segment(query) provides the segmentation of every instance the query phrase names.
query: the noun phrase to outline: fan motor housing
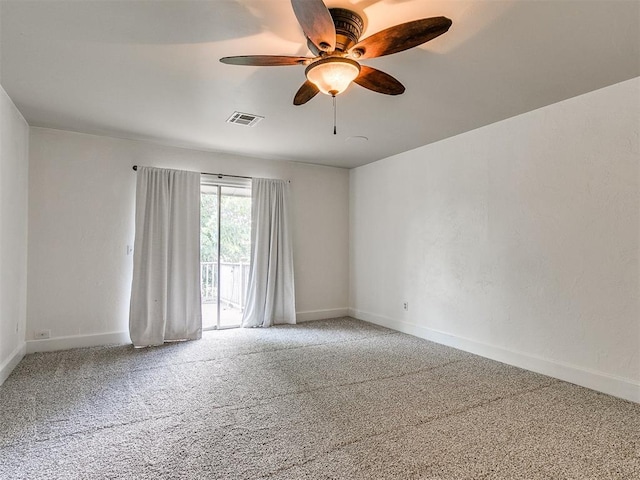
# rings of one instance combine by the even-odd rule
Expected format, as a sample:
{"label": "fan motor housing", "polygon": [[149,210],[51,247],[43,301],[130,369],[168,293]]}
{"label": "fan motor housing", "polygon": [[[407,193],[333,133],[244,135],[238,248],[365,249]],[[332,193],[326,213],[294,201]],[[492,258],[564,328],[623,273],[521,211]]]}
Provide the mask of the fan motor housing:
{"label": "fan motor housing", "polygon": [[345,52],[357,43],[362,33],[364,27],[364,23],[362,17],[351,10],[340,8],[330,8],[329,11],[333,19],[336,31],[336,45],[335,50]]}

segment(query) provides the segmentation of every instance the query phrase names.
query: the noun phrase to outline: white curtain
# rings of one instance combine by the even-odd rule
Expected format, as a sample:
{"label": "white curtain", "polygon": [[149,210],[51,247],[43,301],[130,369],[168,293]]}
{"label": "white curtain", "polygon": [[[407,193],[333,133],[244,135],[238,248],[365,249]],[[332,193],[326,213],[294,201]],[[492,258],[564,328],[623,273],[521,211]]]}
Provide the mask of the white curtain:
{"label": "white curtain", "polygon": [[131,340],[136,347],[159,345],[168,341],[199,339],[202,333],[200,286],[200,173],[145,167],[138,167],[137,176],[134,256],[133,261],[134,265],[129,319]]}
{"label": "white curtain", "polygon": [[244,311],[242,323],[242,327],[268,327],[275,324],[295,324],[295,296],[292,246],[287,204],[288,184],[284,180],[252,179],[252,202],[251,263],[247,296],[247,304]]}

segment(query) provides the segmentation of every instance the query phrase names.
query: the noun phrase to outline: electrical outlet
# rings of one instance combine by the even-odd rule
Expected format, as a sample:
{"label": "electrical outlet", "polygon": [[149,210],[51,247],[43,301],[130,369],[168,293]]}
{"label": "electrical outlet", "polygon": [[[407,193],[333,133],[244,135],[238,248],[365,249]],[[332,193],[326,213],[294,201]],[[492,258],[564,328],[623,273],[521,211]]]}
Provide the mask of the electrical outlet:
{"label": "electrical outlet", "polygon": [[49,339],[51,336],[51,330],[37,330],[39,331],[35,331],[34,334],[35,339]]}
{"label": "electrical outlet", "polygon": [[404,311],[408,311],[408,302],[405,301],[403,304],[403,309]]}

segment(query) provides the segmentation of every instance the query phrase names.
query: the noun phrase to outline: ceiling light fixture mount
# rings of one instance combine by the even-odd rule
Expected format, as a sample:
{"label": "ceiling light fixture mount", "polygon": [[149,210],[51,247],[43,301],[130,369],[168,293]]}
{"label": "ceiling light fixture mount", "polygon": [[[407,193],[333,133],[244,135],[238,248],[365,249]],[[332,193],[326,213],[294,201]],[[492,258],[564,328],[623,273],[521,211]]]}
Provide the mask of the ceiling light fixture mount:
{"label": "ceiling light fixture mount", "polygon": [[329,12],[333,20],[336,33],[335,51],[346,52],[357,43],[363,31],[364,26],[364,22],[361,16],[350,10],[342,8],[330,8]]}

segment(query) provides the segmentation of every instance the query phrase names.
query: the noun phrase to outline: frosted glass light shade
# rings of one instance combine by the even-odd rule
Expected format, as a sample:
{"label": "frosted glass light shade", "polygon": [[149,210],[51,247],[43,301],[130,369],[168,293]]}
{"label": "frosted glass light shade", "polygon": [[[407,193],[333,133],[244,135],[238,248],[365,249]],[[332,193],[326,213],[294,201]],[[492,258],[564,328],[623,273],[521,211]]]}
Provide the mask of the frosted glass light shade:
{"label": "frosted glass light shade", "polygon": [[360,65],[356,62],[350,59],[338,57],[329,57],[320,60],[309,65],[305,71],[308,80],[315,84],[322,93],[333,96],[343,92],[360,73]]}

